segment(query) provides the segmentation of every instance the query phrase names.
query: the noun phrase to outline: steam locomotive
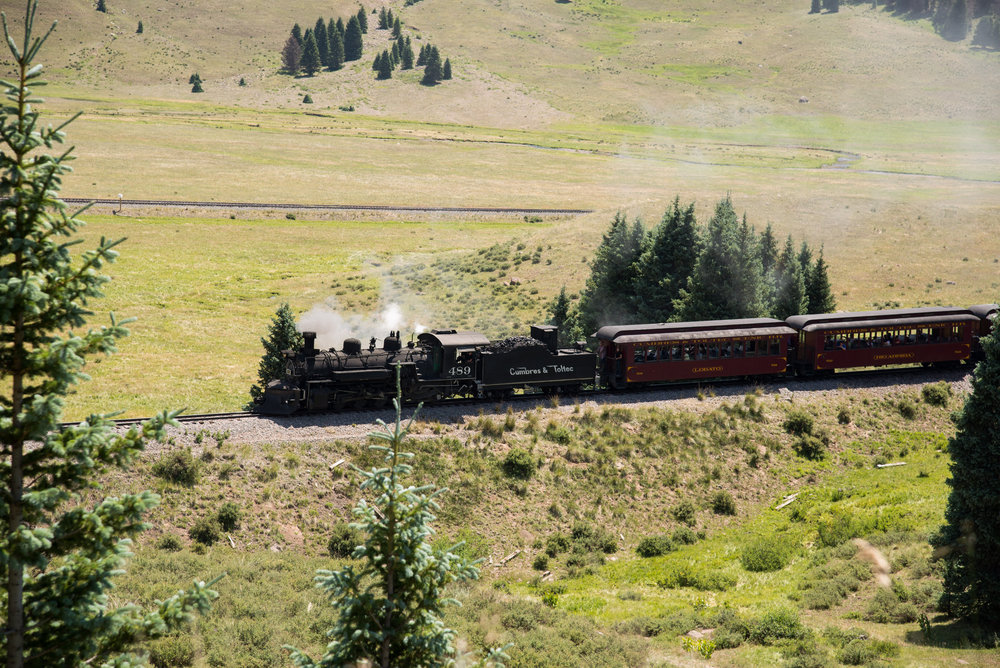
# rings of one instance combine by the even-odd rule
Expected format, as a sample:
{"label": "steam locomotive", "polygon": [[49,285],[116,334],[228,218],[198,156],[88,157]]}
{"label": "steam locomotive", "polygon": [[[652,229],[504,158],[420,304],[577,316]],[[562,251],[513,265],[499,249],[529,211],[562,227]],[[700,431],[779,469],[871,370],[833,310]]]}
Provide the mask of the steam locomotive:
{"label": "steam locomotive", "polygon": [[520,390],[574,395],[586,385],[616,390],[666,383],[793,375],[827,375],[847,369],[918,364],[948,367],[977,361],[983,355],[979,340],[992,332],[1000,307],[993,303],[964,308],[939,307],[793,316],[784,321],[767,318],[605,326],[594,334],[598,344],[596,353],[579,344],[572,348],[558,347],[558,330],[552,326],[531,326],[530,335],[492,342],[480,333],[439,330],[423,333],[403,346],[399,332],[390,332],[379,349],[372,338],[366,351],[358,339],[347,339],[342,350],[317,350],[314,333],[304,332],[304,346],[298,351],[285,351],[285,373],[267,385],[257,411],[278,416],[302,412],[384,407],[396,394],[396,366],[404,402],[433,402],[455,397],[505,398]]}

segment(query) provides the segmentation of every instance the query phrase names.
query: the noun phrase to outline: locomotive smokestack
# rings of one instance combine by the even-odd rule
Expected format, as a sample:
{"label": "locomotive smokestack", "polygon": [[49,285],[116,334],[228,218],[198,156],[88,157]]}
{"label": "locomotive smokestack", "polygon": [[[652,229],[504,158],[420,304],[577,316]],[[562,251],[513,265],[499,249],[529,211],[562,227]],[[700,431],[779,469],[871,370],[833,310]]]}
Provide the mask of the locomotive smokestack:
{"label": "locomotive smokestack", "polygon": [[314,332],[302,332],[304,341],[303,346],[303,354],[308,357],[314,356],[316,351],[315,347],[316,333]]}

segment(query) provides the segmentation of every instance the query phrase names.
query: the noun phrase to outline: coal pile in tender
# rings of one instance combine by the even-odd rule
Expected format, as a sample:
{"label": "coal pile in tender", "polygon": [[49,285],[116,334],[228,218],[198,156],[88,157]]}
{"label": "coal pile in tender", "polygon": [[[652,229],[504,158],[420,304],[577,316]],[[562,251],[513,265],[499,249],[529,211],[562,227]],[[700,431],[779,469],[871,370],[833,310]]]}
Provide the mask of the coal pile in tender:
{"label": "coal pile in tender", "polygon": [[483,351],[494,353],[506,353],[519,348],[545,346],[544,343],[533,338],[524,336],[518,336],[498,341],[492,342],[489,346],[485,347]]}

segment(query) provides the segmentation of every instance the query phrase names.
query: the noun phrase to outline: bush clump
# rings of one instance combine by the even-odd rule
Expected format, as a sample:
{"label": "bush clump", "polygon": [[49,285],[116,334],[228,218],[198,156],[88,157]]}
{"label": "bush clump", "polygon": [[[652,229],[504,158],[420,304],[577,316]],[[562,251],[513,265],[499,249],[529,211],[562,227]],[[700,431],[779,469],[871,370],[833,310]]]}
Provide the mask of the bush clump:
{"label": "bush clump", "polygon": [[790,547],[785,541],[771,537],[760,537],[752,540],[744,546],[740,556],[741,563],[746,571],[757,572],[770,572],[780,570],[788,564],[792,556]]}
{"label": "bush clump", "polygon": [[163,534],[156,543],[157,548],[169,552],[176,552],[183,548],[179,538],[172,534]]}
{"label": "bush clump", "polygon": [[189,537],[193,540],[204,545],[212,545],[220,538],[221,532],[219,523],[217,518],[208,516],[197,519],[189,531]]}
{"label": "bush clump", "polygon": [[807,630],[800,620],[797,612],[790,609],[779,609],[764,614],[761,618],[754,620],[750,623],[748,639],[752,642],[763,645],[770,645],[779,640],[788,639],[801,639],[807,636]]}
{"label": "bush clump", "polygon": [[694,526],[696,519],[696,509],[693,503],[689,500],[685,500],[671,509],[672,516],[678,521],[690,526]]}
{"label": "bush clump", "polygon": [[577,522],[573,527],[571,535],[575,552],[580,548],[588,552],[602,552],[608,554],[613,554],[618,550],[617,540],[613,533],[601,527],[597,527],[584,522]]}
{"label": "bush clump", "polygon": [[153,464],[152,471],[156,476],[173,483],[188,486],[193,486],[197,483],[199,474],[199,466],[190,449],[186,448],[181,450],[165,453]]}
{"label": "bush clump", "polygon": [[531,478],[536,469],[537,463],[534,457],[530,453],[523,449],[519,448],[512,448],[507,454],[502,465],[503,470],[508,476],[523,480],[527,480]]}
{"label": "bush clump", "polygon": [[232,502],[227,502],[221,506],[217,514],[217,519],[223,530],[230,531],[239,528],[242,517],[242,511],[236,503]]}
{"label": "bush clump", "polygon": [[878,623],[909,623],[917,620],[919,612],[915,604],[909,600],[908,592],[899,584],[890,589],[879,589],[869,606],[864,615],[864,619]]}
{"label": "bush clump", "polygon": [[682,526],[675,529],[671,536],[671,540],[676,544],[692,545],[696,543],[698,539],[698,535],[690,528],[686,526]]}
{"label": "bush clump", "polygon": [[793,445],[793,448],[797,454],[805,459],[815,461],[823,459],[826,453],[829,438],[824,435],[817,435],[809,433],[799,436]]}
{"label": "bush clump", "polygon": [[156,668],[174,668],[193,665],[195,656],[194,646],[190,638],[186,636],[170,636],[152,641],[149,645],[149,663]]}
{"label": "bush clump", "polygon": [[726,491],[718,491],[713,496],[711,500],[711,506],[714,513],[721,515],[736,515],[737,511],[735,502],[731,494]]}
{"label": "bush clump", "polygon": [[943,407],[948,405],[952,392],[951,385],[946,381],[941,381],[936,383],[925,385],[922,389],[922,397],[924,402],[930,405],[939,406]]}
{"label": "bush clump", "polygon": [[330,538],[327,546],[329,555],[334,558],[349,558],[353,553],[355,548],[360,542],[360,533],[346,522],[342,522],[335,525],[332,529]]}
{"label": "bush clump", "polygon": [[789,434],[799,436],[813,433],[814,419],[812,415],[804,410],[798,409],[794,409],[789,411],[782,425],[785,431]]}
{"label": "bush clump", "polygon": [[661,556],[676,549],[671,539],[665,535],[659,535],[657,536],[648,536],[643,538],[639,543],[636,549],[638,555],[645,558]]}

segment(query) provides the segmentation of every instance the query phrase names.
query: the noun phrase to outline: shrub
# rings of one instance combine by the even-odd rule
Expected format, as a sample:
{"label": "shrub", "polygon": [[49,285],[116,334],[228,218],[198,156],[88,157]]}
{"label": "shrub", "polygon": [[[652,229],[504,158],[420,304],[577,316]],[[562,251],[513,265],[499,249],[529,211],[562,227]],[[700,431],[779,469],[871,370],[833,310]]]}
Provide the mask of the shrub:
{"label": "shrub", "polygon": [[735,502],[731,494],[726,491],[718,491],[713,496],[711,500],[711,506],[715,514],[726,515],[736,515],[737,511]]}
{"label": "shrub", "polygon": [[617,623],[614,628],[617,633],[638,635],[646,637],[654,637],[660,635],[666,629],[666,625],[663,619],[645,616],[641,616]]}
{"label": "shrub", "polygon": [[713,636],[717,649],[729,649],[737,647],[742,644],[744,637],[740,633],[726,629],[719,629]]}
{"label": "shrub", "polygon": [[657,536],[648,536],[643,538],[637,546],[636,551],[638,555],[645,558],[652,557],[661,556],[675,549],[674,545],[670,538],[664,535]]}
{"label": "shrub", "polygon": [[179,538],[172,534],[163,534],[157,542],[156,547],[164,551],[173,552],[179,551],[182,547],[182,545]]}
{"label": "shrub", "polygon": [[680,544],[691,545],[697,542],[698,536],[692,529],[686,526],[676,528],[671,536],[671,540],[675,543]]}
{"label": "shrub", "polygon": [[807,634],[807,630],[800,621],[796,611],[788,609],[779,609],[767,613],[750,624],[749,635],[749,640],[758,644],[769,645],[780,639],[803,639]]}
{"label": "shrub", "polygon": [[564,534],[556,534],[548,538],[546,542],[546,554],[551,557],[555,557],[560,553],[568,551],[571,545],[569,537]]}
{"label": "shrub", "polygon": [[845,425],[850,423],[852,419],[850,411],[845,407],[843,407],[838,410],[837,419],[839,424]]}
{"label": "shrub", "polygon": [[235,502],[226,502],[219,510],[217,514],[218,521],[223,530],[230,531],[239,528],[240,523],[242,516],[242,512]]}
{"label": "shrub", "polygon": [[782,426],[787,433],[794,435],[812,434],[814,423],[813,416],[804,410],[798,409],[794,409],[789,411]]}
{"label": "shrub", "polygon": [[156,668],[175,668],[193,665],[195,656],[194,646],[189,636],[169,636],[152,641],[149,645],[149,663]]}
{"label": "shrub", "polygon": [[571,440],[571,434],[567,427],[559,425],[552,421],[550,421],[547,425],[543,435],[546,439],[562,445],[568,445]]}
{"label": "shrub", "polygon": [[913,602],[901,600],[906,597],[905,589],[901,597],[898,586],[891,589],[880,589],[872,600],[864,615],[864,619],[879,623],[909,623],[917,620],[920,613]]}
{"label": "shrub", "polygon": [[198,518],[189,530],[189,537],[193,540],[204,545],[212,545],[220,538],[220,527],[218,521],[215,517],[206,517]]}
{"label": "shrub", "polygon": [[861,529],[853,517],[845,512],[836,510],[831,514],[822,516],[817,524],[818,538],[821,545],[828,547],[836,547],[861,534]]}
{"label": "shrub", "polygon": [[916,402],[909,398],[902,398],[897,404],[897,410],[902,417],[909,420],[916,419],[918,412],[918,406]]}
{"label": "shrub", "polygon": [[502,466],[503,470],[508,476],[524,480],[530,479],[534,473],[536,468],[536,460],[530,453],[520,448],[513,448],[507,453]]}
{"label": "shrub", "polygon": [[152,470],[155,475],[169,482],[187,486],[193,486],[197,483],[199,472],[198,462],[193,457],[190,449],[185,449],[164,453],[153,465]]}
{"label": "shrub", "polygon": [[361,534],[347,523],[342,522],[335,525],[332,529],[330,538],[327,546],[330,556],[334,558],[349,558],[353,553],[355,548],[361,541]]}
{"label": "shrub", "polygon": [[787,565],[791,557],[791,550],[785,541],[771,537],[759,537],[746,544],[743,548],[740,557],[741,563],[746,570],[753,572],[768,572],[780,570]]}
{"label": "shrub", "polygon": [[532,565],[533,569],[540,571],[544,571],[548,569],[548,560],[549,558],[547,554],[542,553],[535,556]]}
{"label": "shrub", "polygon": [[793,448],[798,455],[806,459],[815,461],[823,459],[826,453],[827,445],[827,439],[813,434],[803,434],[796,439]]}
{"label": "shrub", "polygon": [[899,646],[892,642],[865,638],[856,638],[846,643],[837,656],[837,660],[846,665],[867,665],[879,659],[894,657],[900,653]]}
{"label": "shrub", "polygon": [[690,500],[686,500],[671,509],[671,514],[676,520],[692,527],[696,521],[696,508]]}
{"label": "shrub", "polygon": [[577,522],[573,527],[571,535],[575,551],[579,548],[589,552],[603,552],[607,554],[613,554],[618,550],[617,540],[613,533],[601,527],[597,527],[584,522]]}
{"label": "shrub", "polygon": [[952,392],[951,385],[946,381],[941,381],[936,383],[925,385],[922,389],[922,398],[926,404],[944,407],[948,405]]}

